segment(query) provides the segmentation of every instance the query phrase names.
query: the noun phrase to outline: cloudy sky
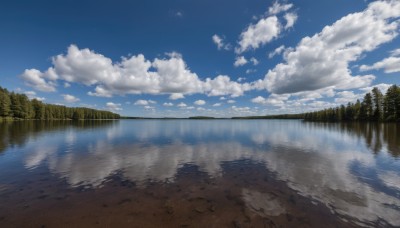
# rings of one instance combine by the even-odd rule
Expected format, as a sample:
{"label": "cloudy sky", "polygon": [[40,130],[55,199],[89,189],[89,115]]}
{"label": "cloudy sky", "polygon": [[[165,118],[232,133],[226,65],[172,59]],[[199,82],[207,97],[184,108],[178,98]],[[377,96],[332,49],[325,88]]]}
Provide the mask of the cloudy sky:
{"label": "cloudy sky", "polygon": [[303,112],[353,102],[375,86],[384,91],[390,84],[400,84],[400,1],[330,0],[315,1],[309,0],[296,1],[244,0],[173,0],[169,1],[153,0],[128,1],[124,0],[105,1],[93,0],[69,1],[15,1],[0,1],[0,86],[16,92],[25,93],[31,98],[37,98],[49,103],[106,109],[128,116],[184,116],[204,115],[221,117]]}

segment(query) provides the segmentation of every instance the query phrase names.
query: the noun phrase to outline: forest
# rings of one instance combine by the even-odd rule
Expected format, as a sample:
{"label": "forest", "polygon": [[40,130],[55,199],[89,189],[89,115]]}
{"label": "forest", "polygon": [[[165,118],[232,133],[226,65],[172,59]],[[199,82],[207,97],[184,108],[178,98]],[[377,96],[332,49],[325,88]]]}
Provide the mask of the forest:
{"label": "forest", "polygon": [[396,85],[390,86],[384,95],[377,87],[375,87],[365,95],[362,101],[358,100],[354,103],[350,103],[336,107],[312,112],[295,114],[283,114],[277,115],[255,116],[232,117],[232,119],[303,119],[307,121],[335,122],[342,121],[358,121],[381,122],[400,122],[400,87]]}
{"label": "forest", "polygon": [[119,119],[120,115],[112,112],[80,107],[68,107],[60,105],[47,104],[35,99],[30,100],[25,94],[20,94],[8,91],[7,89],[0,87],[0,119],[26,119],[49,120],[63,119],[64,120],[70,119],[72,120],[95,119]]}
{"label": "forest", "polygon": [[400,87],[396,85],[390,86],[384,95],[376,86],[371,90],[373,91],[366,93],[362,101],[358,100],[354,103],[350,103],[334,108],[330,108],[318,111],[303,114],[305,120],[316,121],[373,121],[396,122],[400,122]]}

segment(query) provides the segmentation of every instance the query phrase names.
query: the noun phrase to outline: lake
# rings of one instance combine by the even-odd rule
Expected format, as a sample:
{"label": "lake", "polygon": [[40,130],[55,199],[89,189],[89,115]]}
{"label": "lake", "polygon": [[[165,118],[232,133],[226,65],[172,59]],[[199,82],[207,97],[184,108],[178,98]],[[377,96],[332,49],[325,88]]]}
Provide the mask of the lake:
{"label": "lake", "polygon": [[0,123],[0,227],[233,227],[322,227],[353,227],[357,226],[400,227],[400,124],[354,123],[317,123],[298,120],[118,120],[113,121],[25,121]]}

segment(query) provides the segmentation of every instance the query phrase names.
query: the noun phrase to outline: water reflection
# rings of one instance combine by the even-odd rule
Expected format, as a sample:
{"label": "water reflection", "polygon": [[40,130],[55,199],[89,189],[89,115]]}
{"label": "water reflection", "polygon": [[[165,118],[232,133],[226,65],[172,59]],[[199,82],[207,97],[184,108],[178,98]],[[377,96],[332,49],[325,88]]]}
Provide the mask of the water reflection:
{"label": "water reflection", "polygon": [[57,120],[49,121],[30,121],[26,120],[24,121],[0,121],[0,154],[10,147],[22,147],[30,140],[35,140],[45,134],[61,132],[65,132],[67,130],[80,131],[84,130],[88,130],[96,128],[104,128],[118,122],[111,120],[92,120],[80,121]]}
{"label": "water reflection", "polygon": [[[165,121],[141,121],[125,121],[97,124],[84,124],[72,127],[68,124],[52,125],[29,123],[27,127],[20,125],[1,127],[3,148],[17,144],[22,148],[19,152],[26,169],[34,169],[43,165],[58,177],[63,178],[73,187],[84,186],[99,188],[114,174],[119,173],[140,187],[145,187],[150,182],[161,182],[170,183],[175,181],[179,169],[188,164],[196,166],[212,178],[218,178],[224,175],[223,163],[248,159],[263,165],[299,194],[324,205],[344,219],[355,219],[361,224],[373,225],[378,220],[393,226],[400,226],[400,163],[398,159],[400,143],[397,124],[364,124],[360,123],[344,124],[308,123],[297,121],[278,121],[270,120],[232,121],[228,120],[196,121],[183,120]],[[244,188],[242,192],[242,198],[249,209],[261,215],[278,216],[286,211],[277,197],[265,192]],[[8,149],[5,157],[16,150]]]}

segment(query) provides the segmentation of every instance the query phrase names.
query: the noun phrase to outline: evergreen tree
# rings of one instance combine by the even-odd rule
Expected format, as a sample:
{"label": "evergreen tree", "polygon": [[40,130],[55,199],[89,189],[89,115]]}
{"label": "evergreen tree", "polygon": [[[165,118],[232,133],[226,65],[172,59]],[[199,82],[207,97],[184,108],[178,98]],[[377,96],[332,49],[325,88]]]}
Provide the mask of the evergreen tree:
{"label": "evergreen tree", "polygon": [[0,87],[0,117],[6,117],[10,116],[11,112],[10,108],[11,102],[9,94],[7,90]]}
{"label": "evergreen tree", "polygon": [[367,93],[364,97],[362,104],[364,106],[365,110],[365,119],[363,120],[372,120],[373,112],[373,106],[372,97],[371,93]]}
{"label": "evergreen tree", "polygon": [[374,87],[372,91],[373,101],[373,108],[374,108],[372,116],[372,120],[377,121],[378,121],[382,120],[383,114],[383,96],[380,90],[376,87]]}
{"label": "evergreen tree", "polygon": [[34,115],[33,113],[33,118],[36,119],[42,120],[45,119],[45,108],[44,104],[40,101],[36,100],[38,99],[34,99],[32,100],[32,104]]}

